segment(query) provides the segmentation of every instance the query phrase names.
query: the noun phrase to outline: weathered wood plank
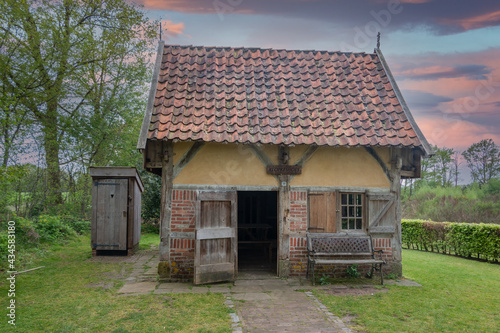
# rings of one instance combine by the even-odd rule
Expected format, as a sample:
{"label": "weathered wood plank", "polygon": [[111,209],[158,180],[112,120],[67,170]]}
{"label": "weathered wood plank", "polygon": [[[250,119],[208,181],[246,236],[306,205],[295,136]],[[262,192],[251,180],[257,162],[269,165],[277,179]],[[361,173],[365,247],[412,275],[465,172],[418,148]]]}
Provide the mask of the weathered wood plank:
{"label": "weathered wood plank", "polygon": [[237,264],[236,241],[236,192],[221,192],[197,191],[196,215],[194,283],[198,284],[232,280],[236,277]]}
{"label": "weathered wood plank", "polygon": [[233,228],[211,228],[207,229],[202,229],[198,230],[197,234],[197,238],[201,240],[206,239],[213,239],[228,238],[235,237],[235,229]]}

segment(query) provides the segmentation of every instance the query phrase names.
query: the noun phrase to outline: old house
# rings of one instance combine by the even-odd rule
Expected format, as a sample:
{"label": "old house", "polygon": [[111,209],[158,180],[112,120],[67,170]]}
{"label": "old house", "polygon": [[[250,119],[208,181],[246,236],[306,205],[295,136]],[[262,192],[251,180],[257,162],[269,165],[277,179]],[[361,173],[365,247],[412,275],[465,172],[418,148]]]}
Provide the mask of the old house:
{"label": "old house", "polygon": [[379,48],[372,53],[354,53],[250,48],[175,46],[160,43],[148,103],[138,144],[144,156],[144,168],[162,177],[161,237],[159,273],[164,278],[186,280],[202,283],[233,279],[240,270],[256,264],[275,272],[279,276],[306,275],[306,232],[371,234],[375,248],[384,250],[387,271],[401,275],[400,178],[419,178],[421,157],[431,153],[431,149],[415,122]]}

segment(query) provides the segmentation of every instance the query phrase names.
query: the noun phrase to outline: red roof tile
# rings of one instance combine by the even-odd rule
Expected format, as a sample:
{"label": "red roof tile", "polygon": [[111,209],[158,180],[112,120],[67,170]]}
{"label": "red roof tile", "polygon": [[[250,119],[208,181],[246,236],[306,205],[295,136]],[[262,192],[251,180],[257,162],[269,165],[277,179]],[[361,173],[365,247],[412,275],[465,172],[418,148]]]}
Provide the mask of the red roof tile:
{"label": "red roof tile", "polygon": [[251,48],[164,46],[163,53],[147,140],[199,141],[229,143],[251,143],[292,145],[307,144],[335,146],[383,146],[422,147],[422,143],[406,113],[377,54],[312,51],[297,51]]}

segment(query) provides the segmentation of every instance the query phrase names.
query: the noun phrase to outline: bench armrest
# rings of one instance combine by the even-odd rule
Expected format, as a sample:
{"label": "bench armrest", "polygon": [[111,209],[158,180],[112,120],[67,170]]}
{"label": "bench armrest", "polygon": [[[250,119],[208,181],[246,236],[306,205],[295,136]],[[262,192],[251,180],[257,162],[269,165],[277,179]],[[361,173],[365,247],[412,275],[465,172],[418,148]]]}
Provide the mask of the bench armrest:
{"label": "bench armrest", "polygon": [[[376,253],[378,253],[380,258],[378,259],[383,260],[382,253],[383,255],[383,250],[373,250],[374,255]],[[385,259],[384,262],[385,264]]]}

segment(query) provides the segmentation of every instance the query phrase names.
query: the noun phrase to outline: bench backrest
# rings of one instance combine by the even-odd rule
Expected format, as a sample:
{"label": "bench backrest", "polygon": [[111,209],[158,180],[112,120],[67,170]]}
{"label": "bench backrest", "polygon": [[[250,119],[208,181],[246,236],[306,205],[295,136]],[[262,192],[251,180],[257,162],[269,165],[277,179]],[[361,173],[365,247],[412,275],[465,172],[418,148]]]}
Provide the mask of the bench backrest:
{"label": "bench backrest", "polygon": [[307,244],[309,252],[322,253],[334,255],[369,255],[373,256],[372,240],[370,235],[346,235],[315,233],[307,233]]}

